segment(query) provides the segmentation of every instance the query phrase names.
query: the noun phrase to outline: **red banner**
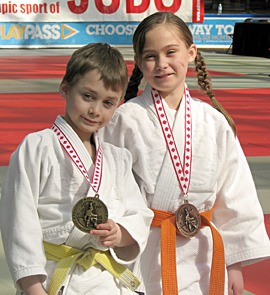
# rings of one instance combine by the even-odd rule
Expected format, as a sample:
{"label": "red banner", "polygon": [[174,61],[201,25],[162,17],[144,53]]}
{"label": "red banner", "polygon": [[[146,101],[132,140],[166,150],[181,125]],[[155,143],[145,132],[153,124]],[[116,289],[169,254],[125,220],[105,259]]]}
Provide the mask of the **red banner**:
{"label": "red banner", "polygon": [[20,22],[89,22],[93,21],[97,22],[112,21],[140,21],[147,16],[158,11],[169,11],[174,13],[181,17],[185,22],[203,22],[204,18],[204,0],[69,0],[65,1],[45,0],[29,0],[25,1],[7,0],[0,3],[0,12],[1,22],[14,22],[20,20]]}

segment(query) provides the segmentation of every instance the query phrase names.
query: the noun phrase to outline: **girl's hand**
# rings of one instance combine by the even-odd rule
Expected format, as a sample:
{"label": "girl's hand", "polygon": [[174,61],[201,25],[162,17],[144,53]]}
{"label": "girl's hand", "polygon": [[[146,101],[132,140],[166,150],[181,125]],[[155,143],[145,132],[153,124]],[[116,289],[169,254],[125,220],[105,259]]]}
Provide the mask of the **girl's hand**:
{"label": "girl's hand", "polygon": [[97,225],[96,229],[90,231],[90,235],[91,234],[95,236],[99,236],[100,242],[106,247],[124,247],[135,243],[135,242],[128,232],[120,225],[116,223],[113,220],[109,219],[106,223],[100,224]]}
{"label": "girl's hand", "polygon": [[228,272],[228,294],[231,295],[242,295],[244,290],[244,285],[241,267],[241,263],[237,263],[232,265],[227,268]]}

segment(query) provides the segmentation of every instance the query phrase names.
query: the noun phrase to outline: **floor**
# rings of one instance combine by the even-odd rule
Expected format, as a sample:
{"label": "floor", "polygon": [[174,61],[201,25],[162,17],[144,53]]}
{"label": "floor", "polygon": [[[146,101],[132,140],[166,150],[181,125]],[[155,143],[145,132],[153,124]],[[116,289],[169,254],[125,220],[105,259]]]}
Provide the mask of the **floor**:
{"label": "floor", "polygon": [[[208,50],[202,52],[204,56],[209,70],[211,71],[214,88],[226,94],[226,90],[235,90],[248,89],[261,89],[266,95],[266,99],[270,99],[269,91],[270,85],[270,59],[256,57],[238,56],[228,54],[224,51],[217,52]],[[7,94],[13,93],[22,94],[57,92],[60,81],[63,68],[59,69],[57,63],[45,77],[39,77],[37,73],[33,70],[33,77],[25,78],[22,73],[15,76],[11,66],[15,69],[21,66],[16,64],[17,60],[23,56],[28,57],[29,68],[31,65],[31,61],[36,57],[45,56],[68,57],[73,51],[73,49],[13,49],[15,50],[0,49],[0,64],[5,60],[11,65],[9,69],[4,71],[0,66],[0,114],[1,112],[1,99]],[[256,145],[250,145],[248,141],[244,149],[247,151],[247,159],[253,175],[261,205],[265,214],[270,214],[270,147],[269,142],[264,143],[263,149],[256,149]],[[1,240],[0,242],[0,290],[1,295],[9,295],[14,294],[14,289],[5,260]],[[269,106],[264,111],[266,112],[265,127],[264,135],[268,138],[270,133],[270,111]],[[119,48],[124,55],[126,60],[133,60],[132,50],[129,48]],[[4,159],[0,168],[0,192],[7,165]],[[196,91],[197,87],[193,77],[190,76],[186,79],[190,89]],[[245,294],[267,295],[260,293],[256,293],[248,288]],[[0,150],[3,143],[4,139],[0,136]],[[244,99],[242,103],[244,110],[247,102]],[[264,270],[269,274],[270,268]],[[255,90],[254,98],[258,97]],[[268,280],[267,284],[270,290],[270,284]],[[249,128],[246,132],[253,132]],[[236,119],[238,114],[235,113]],[[0,117],[3,117],[3,112]]]}

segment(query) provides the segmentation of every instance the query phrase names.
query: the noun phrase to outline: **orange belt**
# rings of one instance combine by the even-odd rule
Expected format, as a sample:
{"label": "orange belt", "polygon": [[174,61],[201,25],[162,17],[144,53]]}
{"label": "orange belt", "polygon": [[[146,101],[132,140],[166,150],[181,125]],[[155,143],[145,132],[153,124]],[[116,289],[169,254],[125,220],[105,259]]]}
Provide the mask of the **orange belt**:
{"label": "orange belt", "polygon": [[[176,235],[177,231],[174,213],[153,209],[154,217],[151,226],[157,227],[161,227],[161,267],[162,279],[163,295],[178,295],[177,277],[176,270]],[[224,248],[222,238],[219,233],[211,223],[212,215],[212,210],[211,210],[200,213],[201,219],[201,226],[209,226],[211,230],[213,239],[213,247],[212,262],[210,280],[209,295],[224,295],[225,262],[224,255]]]}

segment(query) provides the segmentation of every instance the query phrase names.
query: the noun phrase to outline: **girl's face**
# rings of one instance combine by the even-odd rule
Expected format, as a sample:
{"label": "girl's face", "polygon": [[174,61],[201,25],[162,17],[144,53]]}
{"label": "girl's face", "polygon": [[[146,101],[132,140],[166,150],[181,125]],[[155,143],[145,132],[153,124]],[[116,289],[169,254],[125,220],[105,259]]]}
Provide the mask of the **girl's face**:
{"label": "girl's face", "polygon": [[78,135],[82,141],[87,140],[91,137],[92,133],[104,126],[110,121],[118,105],[123,94],[123,91],[114,91],[110,89],[106,89],[101,79],[100,81],[100,74],[98,70],[92,70],[87,73],[73,85],[71,87],[64,82],[60,86],[60,94],[66,98],[66,110],[64,118],[70,125]]}
{"label": "girl's face", "polygon": [[185,44],[181,39],[179,35],[173,27],[160,24],[146,33],[144,49],[140,60],[136,60],[137,63],[142,72],[145,79],[151,86],[159,91],[163,98],[178,93],[178,97],[183,91],[188,67],[188,63],[193,61],[196,56],[196,47],[193,43],[188,49]]}

